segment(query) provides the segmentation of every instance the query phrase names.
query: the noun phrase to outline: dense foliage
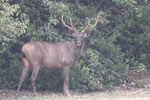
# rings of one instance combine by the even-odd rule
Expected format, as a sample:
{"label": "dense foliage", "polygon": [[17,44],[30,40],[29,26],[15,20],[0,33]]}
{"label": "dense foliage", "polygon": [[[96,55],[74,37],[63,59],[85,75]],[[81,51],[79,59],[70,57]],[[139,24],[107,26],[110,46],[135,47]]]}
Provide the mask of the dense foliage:
{"label": "dense foliage", "polygon": [[[135,70],[139,72],[142,72],[146,70],[149,70],[150,66],[148,62],[150,59],[150,17],[150,2],[147,0],[62,0],[64,1],[58,0],[1,0],[0,3],[0,88],[16,89],[18,84],[19,78],[21,74],[22,68],[22,64],[20,52],[21,46],[27,42],[35,40],[44,41],[54,42],[63,41],[69,41],[73,40],[67,35],[69,30],[62,25],[61,20],[61,16],[64,15],[64,19],[68,24],[70,17],[73,21],[73,25],[80,31],[86,26],[88,18],[91,19],[91,24],[93,24],[97,15],[99,15],[100,19],[97,27],[91,30],[91,36],[86,39],[86,49],[81,58],[79,59],[71,70],[70,75],[70,87],[72,90],[76,90],[84,92],[89,91],[93,91],[105,89],[111,89],[116,86],[128,83],[127,76],[128,70]],[[61,91],[62,89],[63,79],[61,74],[61,70],[53,70],[47,71],[41,70],[36,81],[36,85],[38,89],[42,90]],[[31,87],[29,78],[31,74],[31,70],[28,74],[26,79],[23,84],[23,89],[31,89]]]}

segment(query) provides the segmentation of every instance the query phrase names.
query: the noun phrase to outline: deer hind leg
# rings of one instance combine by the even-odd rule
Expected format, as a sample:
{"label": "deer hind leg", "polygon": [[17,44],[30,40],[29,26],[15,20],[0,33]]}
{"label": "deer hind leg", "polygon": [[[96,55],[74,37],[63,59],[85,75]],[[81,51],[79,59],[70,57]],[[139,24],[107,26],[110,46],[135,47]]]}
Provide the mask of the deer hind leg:
{"label": "deer hind leg", "polygon": [[65,67],[67,68],[63,68],[63,73],[64,81],[63,92],[65,96],[70,96],[69,89],[69,85],[68,87],[69,83],[69,69],[70,71],[69,67]]}
{"label": "deer hind leg", "polygon": [[39,71],[40,66],[38,65],[40,64],[34,64],[33,67],[33,69],[31,77],[31,80],[34,96],[36,93],[35,81]]}
{"label": "deer hind leg", "polygon": [[23,58],[22,61],[23,59],[23,69],[20,79],[17,91],[17,96],[19,94],[21,86],[28,71],[30,66],[29,61],[28,62],[27,58]]}

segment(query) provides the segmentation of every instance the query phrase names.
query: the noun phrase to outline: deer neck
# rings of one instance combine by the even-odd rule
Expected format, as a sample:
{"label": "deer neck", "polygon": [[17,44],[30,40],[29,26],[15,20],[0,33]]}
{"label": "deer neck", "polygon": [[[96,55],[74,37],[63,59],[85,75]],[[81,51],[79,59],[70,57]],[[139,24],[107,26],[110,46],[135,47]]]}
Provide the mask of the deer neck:
{"label": "deer neck", "polygon": [[75,41],[72,41],[69,47],[71,51],[72,56],[76,59],[78,59],[82,54],[84,50],[85,46],[85,41],[83,41],[81,46],[77,46],[75,43]]}

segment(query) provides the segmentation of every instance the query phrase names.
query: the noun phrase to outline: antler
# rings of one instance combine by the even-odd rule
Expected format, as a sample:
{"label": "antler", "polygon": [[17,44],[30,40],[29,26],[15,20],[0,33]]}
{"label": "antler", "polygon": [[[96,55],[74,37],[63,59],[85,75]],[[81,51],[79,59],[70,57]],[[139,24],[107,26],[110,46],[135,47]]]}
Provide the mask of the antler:
{"label": "antler", "polygon": [[63,14],[62,17],[62,21],[63,25],[70,29],[71,30],[75,31],[76,33],[77,31],[74,27],[72,23],[72,22],[71,18],[70,21],[71,27],[66,24],[63,19]]}
{"label": "antler", "polygon": [[88,25],[84,28],[86,29],[82,30],[83,33],[88,30],[89,30],[93,28],[97,25],[99,17],[98,15],[94,25],[90,26],[89,26],[90,24],[90,20],[88,20]]}

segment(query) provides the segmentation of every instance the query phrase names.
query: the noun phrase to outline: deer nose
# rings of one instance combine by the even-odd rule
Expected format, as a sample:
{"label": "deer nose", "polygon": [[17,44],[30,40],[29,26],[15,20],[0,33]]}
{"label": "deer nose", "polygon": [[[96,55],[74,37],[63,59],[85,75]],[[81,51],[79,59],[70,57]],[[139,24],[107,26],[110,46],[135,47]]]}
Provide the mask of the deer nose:
{"label": "deer nose", "polygon": [[79,41],[77,41],[76,45],[79,46],[81,46],[81,42]]}

